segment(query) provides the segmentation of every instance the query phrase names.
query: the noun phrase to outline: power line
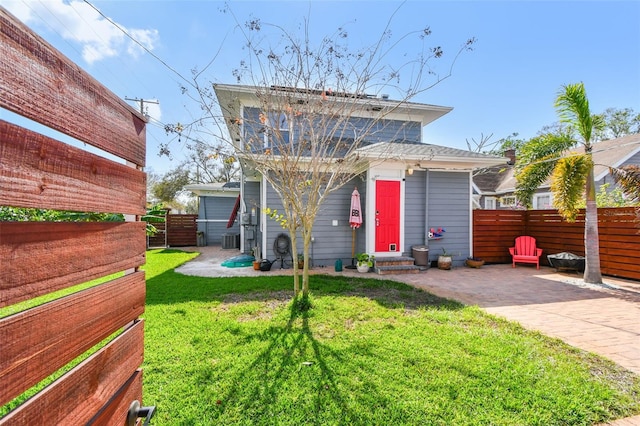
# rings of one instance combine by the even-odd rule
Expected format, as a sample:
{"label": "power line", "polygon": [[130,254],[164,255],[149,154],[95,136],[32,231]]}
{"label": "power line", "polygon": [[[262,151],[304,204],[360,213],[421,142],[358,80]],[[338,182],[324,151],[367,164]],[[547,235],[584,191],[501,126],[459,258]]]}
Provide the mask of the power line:
{"label": "power line", "polygon": [[159,104],[159,101],[155,100],[147,100],[140,98],[133,98],[125,97],[125,100],[137,102],[140,104],[140,113],[144,116],[148,117],[150,115],[144,112],[144,104]]}
{"label": "power line", "polygon": [[184,77],[178,72],[136,39],[131,35],[123,28],[102,12],[91,3],[87,0],[83,1],[92,8],[106,20],[113,25],[147,53],[150,55],[185,82],[192,87],[197,88],[193,83]]}

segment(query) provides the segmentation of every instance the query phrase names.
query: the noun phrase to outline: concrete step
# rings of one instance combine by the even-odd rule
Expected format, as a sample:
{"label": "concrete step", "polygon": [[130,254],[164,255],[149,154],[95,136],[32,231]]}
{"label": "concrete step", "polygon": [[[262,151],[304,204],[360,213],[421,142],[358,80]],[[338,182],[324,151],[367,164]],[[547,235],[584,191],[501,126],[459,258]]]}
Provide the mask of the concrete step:
{"label": "concrete step", "polygon": [[399,265],[379,266],[376,262],[375,272],[380,275],[399,274],[414,274],[418,273],[422,270],[420,267],[413,265]]}
{"label": "concrete step", "polygon": [[390,257],[376,258],[375,263],[376,267],[390,266],[394,266],[403,265],[410,266],[414,265],[414,257],[403,256],[401,257]]}

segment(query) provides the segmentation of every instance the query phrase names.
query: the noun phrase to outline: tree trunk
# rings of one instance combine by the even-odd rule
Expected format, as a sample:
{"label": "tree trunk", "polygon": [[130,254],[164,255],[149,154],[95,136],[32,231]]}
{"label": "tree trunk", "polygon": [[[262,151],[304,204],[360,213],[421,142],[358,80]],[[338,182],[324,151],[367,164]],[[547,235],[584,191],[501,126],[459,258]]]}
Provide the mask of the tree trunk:
{"label": "tree trunk", "polygon": [[585,252],[586,264],[583,278],[586,283],[601,284],[602,280],[600,265],[599,232],[598,231],[598,217],[595,190],[595,184],[593,170],[593,166],[587,175],[586,188],[585,235]]}
{"label": "tree trunk", "polygon": [[308,297],[309,293],[309,273],[310,259],[309,254],[311,235],[311,229],[303,229],[303,242],[304,264],[302,278],[302,293],[303,297]]}
{"label": "tree trunk", "polygon": [[291,242],[292,258],[293,277],[294,283],[294,297],[298,296],[300,292],[300,287],[298,266],[297,257],[298,256],[297,249],[297,230],[294,226],[289,229],[290,238]]}

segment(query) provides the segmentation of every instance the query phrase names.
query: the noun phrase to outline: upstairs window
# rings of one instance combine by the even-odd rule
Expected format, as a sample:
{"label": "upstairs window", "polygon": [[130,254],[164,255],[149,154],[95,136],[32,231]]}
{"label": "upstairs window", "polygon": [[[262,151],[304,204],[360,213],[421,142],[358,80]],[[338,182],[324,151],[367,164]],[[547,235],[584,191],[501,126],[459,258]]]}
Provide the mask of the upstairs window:
{"label": "upstairs window", "polygon": [[290,128],[288,116],[285,112],[270,112],[265,120],[265,123],[268,129],[265,133],[265,138],[264,142],[265,148],[271,147],[274,139],[283,144],[289,143],[290,137]]}

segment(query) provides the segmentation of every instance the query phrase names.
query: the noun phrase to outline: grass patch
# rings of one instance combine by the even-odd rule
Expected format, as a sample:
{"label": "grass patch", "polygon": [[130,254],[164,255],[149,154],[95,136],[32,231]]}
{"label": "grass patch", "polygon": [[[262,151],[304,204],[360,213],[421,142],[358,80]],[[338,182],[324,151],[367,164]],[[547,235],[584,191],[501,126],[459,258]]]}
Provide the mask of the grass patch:
{"label": "grass patch", "polygon": [[247,425],[353,424],[506,425],[591,425],[640,412],[640,379],[612,363],[490,315],[397,282],[346,277],[312,276],[311,310],[298,310],[292,302],[292,277],[280,276],[240,278],[207,278],[178,275],[172,269],[195,255],[164,249],[147,253],[146,347],[144,369],[145,403],[159,406],[155,424],[188,425],[230,424]]}
{"label": "grass patch", "polygon": [[124,272],[113,274],[90,281],[56,291],[11,305],[0,308],[0,319],[29,309],[61,298],[98,285],[105,282],[115,279],[124,275]]}

